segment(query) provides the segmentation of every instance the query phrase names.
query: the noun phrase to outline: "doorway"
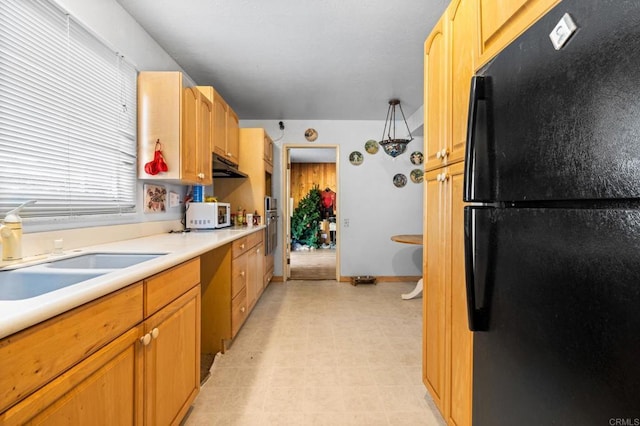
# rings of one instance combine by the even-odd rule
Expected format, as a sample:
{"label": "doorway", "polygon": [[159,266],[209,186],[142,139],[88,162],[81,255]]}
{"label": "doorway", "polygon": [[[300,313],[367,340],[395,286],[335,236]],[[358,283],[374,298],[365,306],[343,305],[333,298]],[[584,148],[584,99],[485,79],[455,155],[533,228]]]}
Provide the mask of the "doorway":
{"label": "doorway", "polygon": [[[285,144],[283,148],[283,184],[282,193],[286,201],[282,203],[284,207],[283,216],[283,276],[285,281],[293,279],[316,280],[339,280],[339,237],[338,233],[339,215],[339,180],[338,145],[305,145]],[[319,209],[312,208],[320,197]]]}

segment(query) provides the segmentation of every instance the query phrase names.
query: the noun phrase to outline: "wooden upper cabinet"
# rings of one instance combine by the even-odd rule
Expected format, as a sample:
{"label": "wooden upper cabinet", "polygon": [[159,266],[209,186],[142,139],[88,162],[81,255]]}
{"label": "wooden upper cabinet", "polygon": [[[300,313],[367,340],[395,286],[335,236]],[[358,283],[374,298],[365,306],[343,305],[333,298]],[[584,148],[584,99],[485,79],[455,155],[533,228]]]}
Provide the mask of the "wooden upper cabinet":
{"label": "wooden upper cabinet", "polygon": [[199,99],[198,118],[198,122],[199,138],[197,146],[198,167],[199,179],[202,179],[204,184],[212,184],[212,141],[213,119],[213,107],[211,102],[204,94],[200,93]]}
{"label": "wooden upper cabinet", "polygon": [[424,110],[426,131],[425,146],[426,164],[424,169],[428,170],[442,166],[442,153],[448,154],[447,134],[446,130],[448,117],[447,102],[447,81],[446,77],[447,69],[447,46],[444,29],[445,21],[444,16],[438,22],[425,42],[424,76],[425,80],[425,106]]}
{"label": "wooden upper cabinet", "polygon": [[182,171],[181,178],[185,180],[194,182],[198,180],[198,170],[199,168],[197,150],[197,137],[198,128],[197,117],[198,113],[199,93],[196,88],[184,88],[183,111],[183,121],[182,125],[183,133],[183,139],[184,143],[181,144],[181,165]]}
{"label": "wooden upper cabinet", "polygon": [[[211,120],[210,111],[206,111],[206,100],[202,100],[202,94],[195,88],[185,88],[182,73],[178,72],[141,72],[138,77],[138,175],[139,179],[171,181],[182,184],[212,184],[212,176],[209,155],[203,155],[204,150],[210,151],[210,136],[205,133]],[[145,165],[154,160],[157,150],[161,150],[168,170],[154,174],[146,171]]]}
{"label": "wooden upper cabinet", "polygon": [[222,157],[235,164],[239,164],[239,120],[237,115],[233,109],[229,106],[221,95],[212,86],[197,86],[207,97],[211,101],[213,113],[212,134],[212,152]]}
{"label": "wooden upper cabinet", "polygon": [[264,143],[264,160],[267,166],[267,169],[271,166],[270,174],[272,172],[273,160],[273,142],[271,138],[265,132]]}
{"label": "wooden upper cabinet", "polygon": [[227,156],[226,148],[227,140],[227,111],[229,107],[219,94],[212,88],[208,88],[211,94],[210,99],[212,100],[213,108],[213,152],[224,157]]}
{"label": "wooden upper cabinet", "polygon": [[448,145],[449,155],[440,159],[444,162],[453,163],[464,160],[467,131],[467,122],[470,84],[474,71],[474,54],[473,43],[475,31],[475,13],[473,0],[453,0],[446,13],[447,19],[447,25],[446,29],[450,52],[450,66],[448,70],[450,94],[450,115]]}
{"label": "wooden upper cabinet", "polygon": [[477,9],[478,29],[478,36],[474,39],[478,40],[476,66],[481,66],[486,63],[501,50],[505,47],[561,0],[475,0]]}
{"label": "wooden upper cabinet", "polygon": [[227,118],[226,122],[227,124],[227,156],[235,163],[239,163],[239,120],[237,115],[234,110],[230,107],[228,107],[227,114]]}

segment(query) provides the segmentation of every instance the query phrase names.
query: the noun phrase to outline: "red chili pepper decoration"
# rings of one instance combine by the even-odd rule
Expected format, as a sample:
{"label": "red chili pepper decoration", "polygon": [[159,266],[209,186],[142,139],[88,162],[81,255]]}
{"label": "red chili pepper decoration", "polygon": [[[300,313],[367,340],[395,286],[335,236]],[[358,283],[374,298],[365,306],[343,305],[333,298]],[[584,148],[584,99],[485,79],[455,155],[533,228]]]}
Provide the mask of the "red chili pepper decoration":
{"label": "red chili pepper decoration", "polygon": [[159,138],[156,142],[155,148],[154,159],[151,161],[145,164],[144,168],[145,172],[151,175],[155,175],[159,173],[168,171],[168,167],[163,157],[161,149],[162,147]]}

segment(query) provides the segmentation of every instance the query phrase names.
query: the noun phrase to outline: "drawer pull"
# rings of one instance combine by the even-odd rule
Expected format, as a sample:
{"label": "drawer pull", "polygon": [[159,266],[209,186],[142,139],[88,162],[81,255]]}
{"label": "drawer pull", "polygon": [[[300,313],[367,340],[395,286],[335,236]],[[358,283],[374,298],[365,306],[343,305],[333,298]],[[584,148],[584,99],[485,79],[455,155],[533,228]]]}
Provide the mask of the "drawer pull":
{"label": "drawer pull", "polygon": [[245,248],[245,244],[241,244],[240,247],[240,249],[244,249]]}
{"label": "drawer pull", "polygon": [[153,339],[157,339],[157,338],[159,334],[159,330],[158,328],[154,328],[151,332],[151,336]]}

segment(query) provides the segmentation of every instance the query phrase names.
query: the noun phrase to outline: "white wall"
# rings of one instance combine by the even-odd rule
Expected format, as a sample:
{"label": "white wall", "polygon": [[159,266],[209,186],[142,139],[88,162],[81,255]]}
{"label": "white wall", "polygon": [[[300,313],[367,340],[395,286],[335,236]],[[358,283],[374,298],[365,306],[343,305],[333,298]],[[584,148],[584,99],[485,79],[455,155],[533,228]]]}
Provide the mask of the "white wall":
{"label": "white wall", "polygon": [[[284,135],[279,129],[277,121],[240,120],[241,127],[264,127],[274,140],[283,137],[275,142],[273,188],[281,210],[284,201],[282,195],[282,144],[320,144],[337,145],[339,149],[339,182],[337,193],[339,199],[340,221],[339,227],[341,276],[369,275],[378,276],[421,276],[422,247],[397,243],[390,240],[391,236],[397,234],[422,234],[423,202],[423,183],[417,184],[411,181],[409,175],[412,169],[419,167],[410,163],[409,156],[412,151],[423,151],[423,137],[417,137],[409,144],[406,152],[394,159],[380,149],[376,155],[368,154],[364,148],[365,142],[370,139],[380,140],[384,125],[384,121],[315,121],[309,120],[291,121],[283,120],[285,127]],[[392,180],[396,172],[407,175],[408,183],[404,188],[394,187]],[[364,156],[364,161],[359,167],[349,163],[349,154],[353,151],[360,151]],[[316,128],[320,137],[314,142],[307,142],[303,135],[307,128]],[[282,275],[281,244],[276,253],[275,275]],[[350,226],[344,227],[347,219]],[[279,232],[283,228],[279,221]]]}

